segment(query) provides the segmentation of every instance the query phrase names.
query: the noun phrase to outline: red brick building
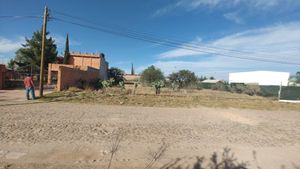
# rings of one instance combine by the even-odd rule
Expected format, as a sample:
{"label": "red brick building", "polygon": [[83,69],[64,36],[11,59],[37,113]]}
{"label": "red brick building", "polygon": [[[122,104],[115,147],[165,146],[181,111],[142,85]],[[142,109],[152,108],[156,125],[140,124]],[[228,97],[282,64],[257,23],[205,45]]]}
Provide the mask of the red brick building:
{"label": "red brick building", "polygon": [[4,64],[0,64],[0,90],[3,89],[10,87],[12,86],[7,85],[8,82],[14,80],[12,79],[16,79],[17,75],[17,73],[13,70],[9,69],[8,70]]}
{"label": "red brick building", "polygon": [[80,80],[88,82],[98,79],[106,80],[107,78],[108,67],[108,63],[105,59],[105,58],[104,54],[92,54],[84,53],[76,52],[78,53],[72,52],[71,51],[70,56],[68,62],[70,64],[49,64],[48,67],[48,85],[52,84],[53,79],[57,81],[56,83],[56,87],[58,91],[60,91],[64,89],[66,89],[71,86],[75,86],[78,81]]}

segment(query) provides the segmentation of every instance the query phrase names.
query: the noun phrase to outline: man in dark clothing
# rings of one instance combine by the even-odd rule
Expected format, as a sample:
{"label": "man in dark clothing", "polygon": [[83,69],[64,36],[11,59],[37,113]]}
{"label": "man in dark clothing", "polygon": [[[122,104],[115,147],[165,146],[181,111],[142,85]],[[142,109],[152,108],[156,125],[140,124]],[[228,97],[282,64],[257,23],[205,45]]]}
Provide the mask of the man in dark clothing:
{"label": "man in dark clothing", "polygon": [[26,91],[26,95],[28,101],[29,99],[29,93],[30,91],[33,101],[35,98],[35,96],[34,85],[32,77],[28,74],[25,78],[24,80],[24,84]]}

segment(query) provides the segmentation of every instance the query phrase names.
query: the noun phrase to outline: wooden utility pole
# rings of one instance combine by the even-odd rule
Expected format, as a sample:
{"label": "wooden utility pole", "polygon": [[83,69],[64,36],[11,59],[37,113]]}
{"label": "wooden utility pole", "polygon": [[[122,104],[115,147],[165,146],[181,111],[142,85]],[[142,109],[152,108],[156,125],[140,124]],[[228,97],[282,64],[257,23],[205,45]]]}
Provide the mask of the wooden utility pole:
{"label": "wooden utility pole", "polygon": [[43,88],[44,72],[44,65],[45,49],[46,35],[46,31],[48,15],[48,10],[47,6],[45,6],[44,13],[43,27],[42,32],[42,44],[41,55],[40,72],[39,90],[39,96],[42,97],[43,97]]}

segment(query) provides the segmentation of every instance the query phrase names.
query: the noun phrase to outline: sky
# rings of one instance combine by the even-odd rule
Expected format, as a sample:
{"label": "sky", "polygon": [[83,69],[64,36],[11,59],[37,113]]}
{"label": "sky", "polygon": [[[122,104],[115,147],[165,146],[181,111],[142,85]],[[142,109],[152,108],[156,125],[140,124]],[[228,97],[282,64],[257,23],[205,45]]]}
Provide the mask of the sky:
{"label": "sky", "polygon": [[[45,5],[49,8],[50,19],[47,26],[47,30],[54,39],[58,47],[58,55],[63,55],[66,34],[69,34],[71,51],[87,53],[104,53],[110,67],[118,67],[129,73],[133,64],[137,74],[152,64],[162,70],[165,76],[182,69],[187,69],[199,76],[213,76],[219,79],[228,80],[228,74],[233,72],[256,71],[260,70],[289,72],[293,74],[300,70],[300,0],[142,0],[71,0],[67,1],[55,0],[0,0],[0,63],[6,63],[15,56],[15,52],[24,44],[26,38],[31,38],[33,32],[41,29],[43,12]],[[132,33],[138,33],[139,40],[132,38]],[[16,16],[10,19],[2,16]],[[155,42],[151,39],[155,38]]]}

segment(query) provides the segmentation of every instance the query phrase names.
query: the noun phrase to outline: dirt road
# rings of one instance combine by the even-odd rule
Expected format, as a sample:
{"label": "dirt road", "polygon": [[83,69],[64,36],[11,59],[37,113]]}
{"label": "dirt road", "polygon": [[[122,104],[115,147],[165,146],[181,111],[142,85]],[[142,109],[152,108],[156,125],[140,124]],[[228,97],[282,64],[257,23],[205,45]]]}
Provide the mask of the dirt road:
{"label": "dirt road", "polygon": [[158,108],[115,106],[107,106],[87,104],[65,103],[35,103],[37,104],[0,105],[0,168],[103,168],[107,167],[110,157],[109,153],[112,142],[118,133],[122,138],[119,149],[112,162],[112,168],[144,168],[151,159],[150,152],[155,152],[162,142],[169,144],[165,154],[156,165],[158,168],[171,160],[182,158],[180,165],[184,168],[188,166],[192,167],[197,155],[208,158],[214,151],[221,152],[224,147],[230,147],[240,161],[247,161],[251,163],[250,168],[256,168],[256,162],[253,162],[253,150],[257,151],[257,164],[264,169],[272,169],[279,168],[284,165],[288,168],[293,168],[293,163],[300,166],[300,112],[265,111],[249,110],[201,108]]}

